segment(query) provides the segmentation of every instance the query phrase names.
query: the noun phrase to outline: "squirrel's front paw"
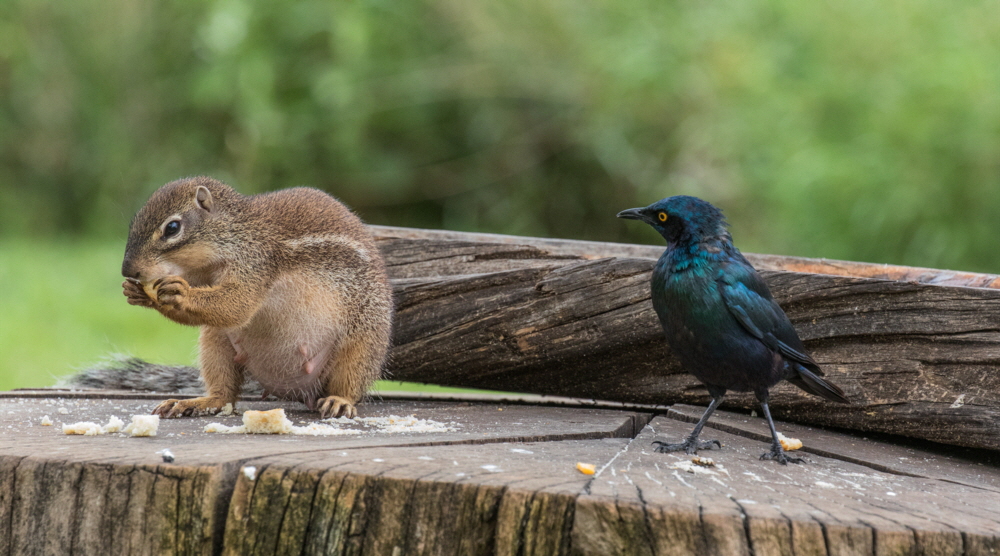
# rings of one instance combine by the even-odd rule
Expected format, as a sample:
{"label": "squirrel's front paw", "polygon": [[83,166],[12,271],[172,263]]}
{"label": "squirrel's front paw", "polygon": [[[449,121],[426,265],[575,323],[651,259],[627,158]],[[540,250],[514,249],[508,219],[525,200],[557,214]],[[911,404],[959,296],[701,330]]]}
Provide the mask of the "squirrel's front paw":
{"label": "squirrel's front paw", "polygon": [[122,283],[124,295],[127,297],[127,303],[134,305],[148,307],[154,307],[156,302],[149,297],[139,281],[132,279],[128,279]]}
{"label": "squirrel's front paw", "polygon": [[159,404],[151,413],[159,416],[163,418],[169,418],[187,416],[214,415],[221,411],[227,402],[217,397],[201,397],[185,400],[169,399]]}
{"label": "squirrel's front paw", "polygon": [[156,301],[165,309],[177,311],[184,311],[187,304],[187,296],[190,289],[190,286],[184,278],[179,276],[169,276],[158,279],[152,284],[156,292]]}

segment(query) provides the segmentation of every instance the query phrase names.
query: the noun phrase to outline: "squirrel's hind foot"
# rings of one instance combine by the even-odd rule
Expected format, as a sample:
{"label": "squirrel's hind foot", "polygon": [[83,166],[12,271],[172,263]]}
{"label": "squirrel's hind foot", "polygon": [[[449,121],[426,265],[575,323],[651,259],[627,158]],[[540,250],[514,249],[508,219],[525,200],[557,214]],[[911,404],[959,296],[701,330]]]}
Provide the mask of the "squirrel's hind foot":
{"label": "squirrel's hind foot", "polygon": [[337,396],[328,396],[317,400],[318,410],[322,419],[342,417],[353,419],[357,415],[356,407],[348,399]]}
{"label": "squirrel's hind foot", "polygon": [[199,397],[197,398],[183,400],[171,399],[166,400],[158,405],[151,413],[162,418],[167,418],[208,415],[214,415],[220,412],[228,402],[218,397]]}

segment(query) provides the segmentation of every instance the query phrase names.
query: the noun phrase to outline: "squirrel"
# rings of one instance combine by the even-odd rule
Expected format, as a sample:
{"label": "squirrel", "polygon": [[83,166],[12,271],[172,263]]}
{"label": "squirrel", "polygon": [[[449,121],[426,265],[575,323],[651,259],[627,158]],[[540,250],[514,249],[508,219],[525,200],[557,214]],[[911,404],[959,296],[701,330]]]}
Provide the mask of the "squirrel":
{"label": "squirrel", "polygon": [[167,399],[151,412],[165,418],[216,413],[238,399],[246,375],[258,380],[267,395],[302,401],[311,410],[318,410],[322,418],[357,415],[355,406],[382,372],[390,344],[393,313],[392,294],[384,264],[373,239],[359,218],[335,198],[317,189],[299,187],[246,197],[220,181],[205,176],[171,181],[157,190],[131,221],[122,269],[124,294],[130,304],[155,309],[169,319],[185,325],[200,326],[199,361],[207,395],[187,400]]}

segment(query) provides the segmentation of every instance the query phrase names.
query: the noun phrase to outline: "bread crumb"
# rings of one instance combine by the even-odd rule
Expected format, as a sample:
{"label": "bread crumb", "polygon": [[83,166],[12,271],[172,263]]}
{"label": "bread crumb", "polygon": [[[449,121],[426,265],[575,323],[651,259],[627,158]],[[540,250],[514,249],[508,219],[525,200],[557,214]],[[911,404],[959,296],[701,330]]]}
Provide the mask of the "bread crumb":
{"label": "bread crumb", "polygon": [[449,432],[457,430],[443,423],[428,419],[418,419],[414,414],[406,417],[391,415],[384,417],[359,417],[352,420],[348,420],[341,418],[334,421],[345,423],[358,423],[368,427],[375,427],[377,432],[390,434],[397,433],[422,433]]}
{"label": "bread crumb", "polygon": [[52,421],[48,415],[44,415],[41,420],[40,424],[43,426],[52,426],[53,422]]}
{"label": "bread crumb", "polygon": [[124,426],[124,422],[116,416],[110,416],[108,424],[102,427],[102,433],[116,433],[121,431]]}
{"label": "bread crumb", "polygon": [[590,464],[579,462],[576,465],[576,469],[582,473],[588,475],[594,475],[596,471],[596,467],[594,464]]}
{"label": "bread crumb", "polygon": [[64,434],[69,435],[82,435],[93,436],[102,434],[102,427],[96,423],[90,422],[77,422],[79,423],[67,424],[63,424],[62,429]]}
{"label": "bread crumb", "polygon": [[57,409],[57,413],[64,415],[68,414],[70,412],[64,407],[60,407]]}
{"label": "bread crumb", "polygon": [[217,415],[229,416],[234,414],[234,407],[232,403],[226,403]]}
{"label": "bread crumb", "polygon": [[797,450],[803,447],[803,443],[798,439],[785,437],[782,433],[778,432],[777,434],[779,442],[784,450],[788,451],[792,451]]}
{"label": "bread crumb", "polygon": [[205,426],[203,430],[208,433],[237,434],[286,434],[316,436],[359,435],[366,431],[357,429],[343,428],[339,425],[359,425],[372,428],[379,433],[426,433],[455,431],[454,426],[427,419],[419,419],[414,416],[404,417],[393,415],[385,417],[373,417],[349,419],[343,417],[327,419],[322,422],[309,423],[303,426],[296,426],[286,417],[282,408],[267,411],[246,410],[243,414],[243,426],[229,426],[219,423],[211,423]]}
{"label": "bread crumb", "polygon": [[292,432],[293,425],[287,418],[282,407],[267,411],[261,411],[249,410],[245,411],[242,418],[244,424],[240,426],[228,426],[217,423],[211,423],[205,426],[204,431],[211,433],[226,433],[233,434],[237,433],[254,434],[287,434]]}
{"label": "bread crumb", "polygon": [[143,437],[156,436],[159,422],[159,415],[136,415],[132,417],[132,422],[121,431],[128,434],[133,437]]}
{"label": "bread crumb", "polygon": [[243,468],[243,473],[246,478],[251,481],[254,481],[256,477],[256,466],[248,466]]}
{"label": "bread crumb", "polygon": [[243,413],[243,422],[247,433],[260,434],[286,434],[290,433],[293,426],[290,420],[287,419],[283,408],[277,408],[269,411],[255,411],[249,410]]}
{"label": "bread crumb", "polygon": [[697,456],[692,457],[691,461],[696,465],[707,467],[714,467],[715,463],[713,459],[699,456],[695,455]]}

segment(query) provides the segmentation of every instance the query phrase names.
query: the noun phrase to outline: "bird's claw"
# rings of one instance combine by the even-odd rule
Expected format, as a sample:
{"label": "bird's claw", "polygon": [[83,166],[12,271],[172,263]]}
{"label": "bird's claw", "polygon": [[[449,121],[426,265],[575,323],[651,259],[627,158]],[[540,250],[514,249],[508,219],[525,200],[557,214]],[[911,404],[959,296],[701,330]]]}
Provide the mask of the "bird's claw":
{"label": "bird's claw", "polygon": [[707,440],[701,441],[689,438],[682,443],[670,443],[654,440],[651,445],[655,446],[654,451],[660,453],[664,453],[678,451],[683,451],[688,454],[695,454],[698,450],[719,448],[723,447],[720,441],[716,440]]}
{"label": "bird's claw", "polygon": [[789,462],[798,464],[801,463],[807,463],[807,459],[800,457],[790,456],[782,449],[780,445],[774,445],[770,452],[766,452],[760,456],[760,460],[773,460],[783,465],[787,465]]}

